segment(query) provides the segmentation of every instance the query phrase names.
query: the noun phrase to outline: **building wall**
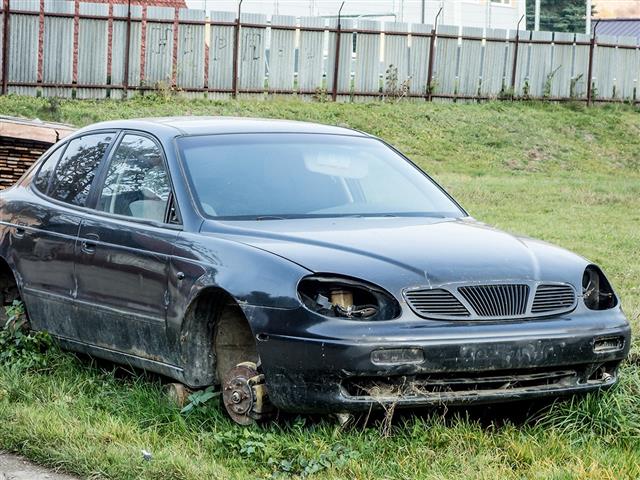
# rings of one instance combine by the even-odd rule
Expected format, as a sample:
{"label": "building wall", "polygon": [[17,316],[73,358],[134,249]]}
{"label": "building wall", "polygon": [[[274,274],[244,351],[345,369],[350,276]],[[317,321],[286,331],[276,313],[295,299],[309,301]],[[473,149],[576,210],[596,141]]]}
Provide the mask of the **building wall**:
{"label": "building wall", "polygon": [[[514,29],[519,19],[525,12],[525,0],[505,0],[505,5],[489,0],[425,0],[425,23],[429,24],[433,22],[439,9],[444,8],[438,23],[453,25]],[[356,17],[362,15],[374,15],[385,21],[420,23],[422,14],[422,0],[348,0],[343,7],[342,14],[349,17]],[[269,15],[280,14],[299,16],[336,16],[343,0],[244,0],[242,6],[243,12],[258,13]],[[189,8],[208,10],[219,10],[237,12],[238,0],[185,0]]]}

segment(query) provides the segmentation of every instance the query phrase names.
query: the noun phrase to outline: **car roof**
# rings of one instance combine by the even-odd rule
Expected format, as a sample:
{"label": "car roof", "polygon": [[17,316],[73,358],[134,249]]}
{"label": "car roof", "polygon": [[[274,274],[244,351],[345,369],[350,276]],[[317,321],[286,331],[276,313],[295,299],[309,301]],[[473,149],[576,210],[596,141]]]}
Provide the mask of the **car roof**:
{"label": "car roof", "polygon": [[79,133],[85,133],[89,131],[100,129],[130,129],[147,131],[151,133],[173,129],[176,135],[231,134],[240,133],[301,133],[369,136],[364,133],[345,127],[333,126],[307,122],[273,119],[212,116],[184,116],[178,117],[145,118],[128,120],[116,120],[97,123],[84,128]]}

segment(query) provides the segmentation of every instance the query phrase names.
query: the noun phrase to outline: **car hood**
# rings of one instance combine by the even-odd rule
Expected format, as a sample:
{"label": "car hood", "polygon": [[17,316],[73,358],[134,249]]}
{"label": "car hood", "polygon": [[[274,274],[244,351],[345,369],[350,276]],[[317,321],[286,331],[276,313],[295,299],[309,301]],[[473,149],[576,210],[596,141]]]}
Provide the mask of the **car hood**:
{"label": "car hood", "polygon": [[530,281],[547,281],[568,282],[578,286],[587,261],[568,251],[543,242],[510,234],[488,226],[469,218],[460,219],[387,217],[350,218],[330,218],[219,222],[204,223],[202,232],[218,235],[262,249],[292,261],[312,271],[340,274],[368,280],[391,290],[401,290],[410,286],[433,286],[459,282]]}

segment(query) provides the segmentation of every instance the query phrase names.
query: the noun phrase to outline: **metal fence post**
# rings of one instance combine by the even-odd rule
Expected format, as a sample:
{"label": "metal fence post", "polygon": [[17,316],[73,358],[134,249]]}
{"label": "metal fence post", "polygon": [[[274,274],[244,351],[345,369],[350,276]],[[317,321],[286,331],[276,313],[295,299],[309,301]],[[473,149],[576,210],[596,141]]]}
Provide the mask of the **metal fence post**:
{"label": "metal fence post", "polygon": [[73,31],[73,44],[72,69],[72,84],[77,85],[78,71],[78,66],[79,58],[78,60],[79,42],[79,18],[80,0],[75,0],[74,3]]}
{"label": "metal fence post", "polygon": [[131,0],[128,0],[127,11],[127,20],[125,38],[124,66],[123,71],[123,98],[127,98],[128,89],[129,85],[129,74],[130,52],[131,24]]}
{"label": "metal fence post", "polygon": [[234,43],[233,62],[232,85],[232,94],[233,98],[236,98],[238,93],[238,82],[239,60],[239,56],[241,20],[241,10],[242,0],[240,0],[238,7],[238,13],[235,25],[234,34]]}
{"label": "metal fence post", "polygon": [[9,53],[9,0],[3,0],[3,32],[2,55],[2,95],[6,95],[8,91]]}
{"label": "metal fence post", "polygon": [[173,89],[177,88],[178,61],[179,47],[182,40],[179,35],[180,27],[180,16],[179,18],[180,8],[175,6],[174,11],[173,34],[172,66],[171,77],[171,86]]}
{"label": "metal fence post", "polygon": [[513,99],[515,96],[516,78],[519,47],[519,42],[520,36],[519,38],[520,25],[526,15],[523,15],[520,19],[517,25],[515,41],[514,50],[512,70],[511,79],[511,98]]}
{"label": "metal fence post", "polygon": [[338,14],[336,34],[336,47],[334,63],[333,79],[332,90],[332,101],[337,101],[338,85],[339,62],[340,58],[341,38],[341,12],[345,2],[343,1],[340,7]]}
{"label": "metal fence post", "polygon": [[596,40],[596,33],[599,21],[594,26],[592,36],[591,36],[589,52],[587,82],[587,106],[591,106],[592,102],[593,86],[592,80],[593,74],[593,65],[594,55]]}
{"label": "metal fence post", "polygon": [[434,61],[435,43],[437,36],[437,25],[438,19],[441,13],[442,13],[443,7],[441,7],[438,12],[435,18],[434,23],[431,34],[431,39],[429,49],[428,71],[427,78],[427,100],[432,101],[433,88],[433,84],[432,79],[433,75]]}

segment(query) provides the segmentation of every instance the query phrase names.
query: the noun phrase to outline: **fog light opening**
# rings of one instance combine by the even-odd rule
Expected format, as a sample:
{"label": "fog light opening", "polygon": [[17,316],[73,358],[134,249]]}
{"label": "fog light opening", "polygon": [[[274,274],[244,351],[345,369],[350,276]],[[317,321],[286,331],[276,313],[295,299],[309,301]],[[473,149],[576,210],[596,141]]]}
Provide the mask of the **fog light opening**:
{"label": "fog light opening", "polygon": [[387,366],[394,365],[403,365],[418,364],[424,362],[424,354],[422,349],[418,348],[396,348],[394,349],[382,349],[376,350],[371,353],[371,362],[376,365],[383,365]]}
{"label": "fog light opening", "polygon": [[610,336],[606,337],[594,338],[593,352],[598,353],[605,353],[616,352],[621,350],[625,347],[625,342],[624,337],[620,336]]}

